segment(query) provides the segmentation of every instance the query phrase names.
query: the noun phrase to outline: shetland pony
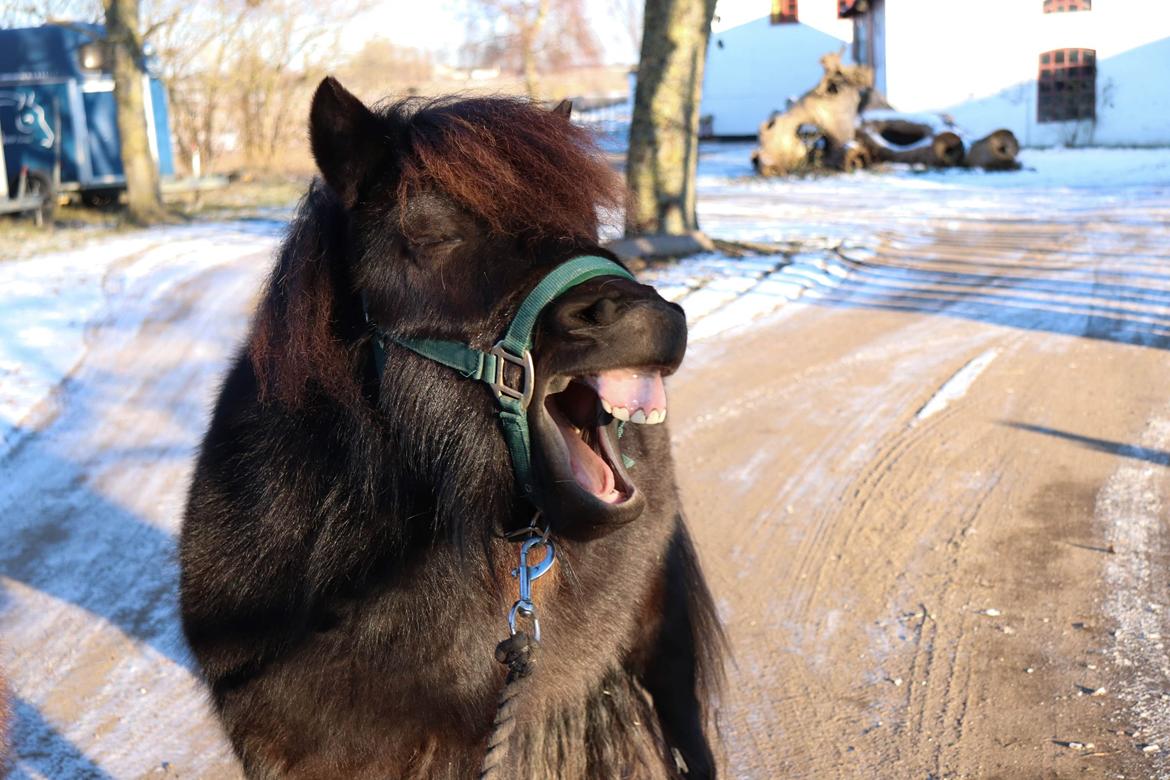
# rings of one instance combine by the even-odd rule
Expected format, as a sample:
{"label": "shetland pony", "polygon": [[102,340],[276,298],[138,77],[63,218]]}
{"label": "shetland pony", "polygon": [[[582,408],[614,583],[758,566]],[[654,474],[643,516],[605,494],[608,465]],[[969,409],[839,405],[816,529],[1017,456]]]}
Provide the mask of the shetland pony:
{"label": "shetland pony", "polygon": [[720,674],[721,634],[683,519],[673,473],[662,379],[678,368],[687,344],[684,314],[649,287],[624,278],[600,277],[571,289],[543,310],[532,349],[536,377],[529,413],[535,494],[518,491],[491,392],[482,384],[388,341],[380,357],[372,342],[373,327],[403,338],[450,339],[487,350],[499,339],[522,299],[554,266],[572,257],[598,254],[598,210],[621,206],[620,182],[564,105],[553,112],[510,98],[407,100],[370,110],[332,78],[324,80],[313,98],[308,128],[319,172],[292,221],[245,343],[224,381],[190,486],[180,542],[182,625],[224,728],[249,778],[464,778],[478,775],[506,671],[492,656],[516,593],[516,543],[504,537],[537,519],[557,545],[557,564],[535,587],[543,635],[533,673],[517,683],[516,720],[507,743],[505,778],[714,778],[710,699]]}

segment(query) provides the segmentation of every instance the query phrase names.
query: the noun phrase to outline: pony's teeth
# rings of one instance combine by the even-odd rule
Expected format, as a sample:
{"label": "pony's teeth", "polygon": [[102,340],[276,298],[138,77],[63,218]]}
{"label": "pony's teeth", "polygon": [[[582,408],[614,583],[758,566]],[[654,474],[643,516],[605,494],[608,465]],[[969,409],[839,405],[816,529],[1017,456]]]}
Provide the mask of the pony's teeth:
{"label": "pony's teeth", "polygon": [[632,414],[630,418],[630,422],[638,424],[642,424],[646,422],[647,418],[645,412],[639,408]]}
{"label": "pony's teeth", "polygon": [[601,398],[601,404],[604,411],[608,413],[613,414],[613,406],[605,398]]}
{"label": "pony's teeth", "polygon": [[624,407],[619,406],[611,408],[610,413],[617,419],[623,421],[631,421],[630,412]]}

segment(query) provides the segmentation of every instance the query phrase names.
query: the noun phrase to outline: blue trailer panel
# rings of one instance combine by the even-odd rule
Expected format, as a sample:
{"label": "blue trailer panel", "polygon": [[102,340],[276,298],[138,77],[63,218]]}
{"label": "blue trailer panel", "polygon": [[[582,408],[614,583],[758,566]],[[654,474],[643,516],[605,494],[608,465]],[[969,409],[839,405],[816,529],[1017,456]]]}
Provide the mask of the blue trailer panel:
{"label": "blue trailer panel", "polygon": [[[4,139],[4,154],[10,178],[25,165],[31,171],[50,173],[58,188],[66,190],[105,190],[125,186],[108,47],[104,42],[104,28],[98,25],[56,24],[35,28],[0,30],[0,130]],[[152,153],[161,177],[174,176],[174,161],[165,88],[143,62],[144,100]]]}
{"label": "blue trailer panel", "polygon": [[11,177],[15,177],[23,164],[34,170],[54,171],[56,163],[57,150],[62,142],[63,123],[57,110],[61,99],[67,95],[67,87],[62,84],[45,84],[33,86],[0,87],[0,131],[3,135],[7,169]]}
{"label": "blue trailer panel", "polygon": [[123,174],[123,169],[120,154],[120,137],[117,126],[114,93],[111,89],[100,91],[87,91],[83,93],[84,112],[87,120],[87,150],[91,181],[100,182],[119,182]]}

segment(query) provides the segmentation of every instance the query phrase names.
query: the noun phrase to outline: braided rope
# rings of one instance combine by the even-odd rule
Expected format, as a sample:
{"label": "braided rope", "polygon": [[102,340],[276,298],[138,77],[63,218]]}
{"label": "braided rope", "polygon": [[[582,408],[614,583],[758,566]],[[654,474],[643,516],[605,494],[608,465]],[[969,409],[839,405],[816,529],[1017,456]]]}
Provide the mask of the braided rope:
{"label": "braided rope", "polygon": [[493,724],[493,729],[487,744],[487,750],[481,766],[479,780],[497,780],[504,777],[503,770],[511,739],[516,727],[520,682],[532,672],[535,662],[535,653],[540,645],[521,630],[498,644],[495,653],[496,659],[509,668],[504,687],[501,691]]}

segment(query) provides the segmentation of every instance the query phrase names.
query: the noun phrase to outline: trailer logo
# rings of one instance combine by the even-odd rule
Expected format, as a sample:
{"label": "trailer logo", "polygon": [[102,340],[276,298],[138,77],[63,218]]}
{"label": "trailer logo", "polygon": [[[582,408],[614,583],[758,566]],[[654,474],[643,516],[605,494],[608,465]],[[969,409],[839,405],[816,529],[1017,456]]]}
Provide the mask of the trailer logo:
{"label": "trailer logo", "polygon": [[[4,127],[4,144],[32,144],[48,149],[52,148],[55,140],[55,134],[46,117],[45,108],[37,103],[35,91],[0,91],[0,118],[7,119],[8,112],[3,110],[13,108],[11,123],[17,133],[9,137],[8,126]],[[3,125],[9,125],[6,120]]]}

